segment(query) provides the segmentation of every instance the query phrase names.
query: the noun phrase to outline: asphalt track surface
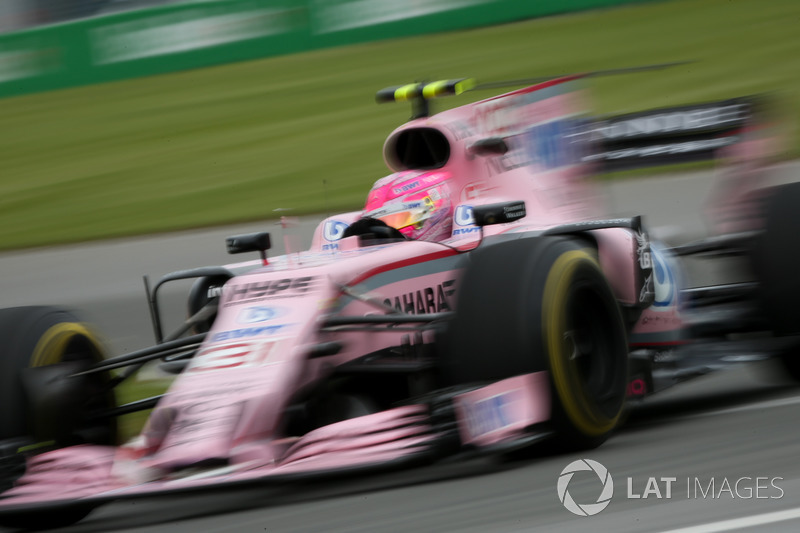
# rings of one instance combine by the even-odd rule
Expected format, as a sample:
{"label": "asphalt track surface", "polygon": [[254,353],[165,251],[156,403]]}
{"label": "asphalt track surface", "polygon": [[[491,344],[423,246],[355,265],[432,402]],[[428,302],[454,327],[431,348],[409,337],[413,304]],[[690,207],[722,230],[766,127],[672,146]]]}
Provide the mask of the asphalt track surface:
{"label": "asphalt track surface", "polygon": [[[577,454],[548,455],[515,463],[484,459],[377,476],[179,497],[167,497],[109,504],[63,532],[301,532],[449,531],[478,532],[569,531],[677,531],[688,533],[720,531],[799,531],[800,522],[800,389],[780,378],[769,363],[736,367],[677,387],[632,408],[626,425],[599,449]],[[54,303],[72,307],[98,326],[115,352],[133,350],[153,342],[140,277],[191,267],[231,262],[224,252],[225,235],[265,229],[273,232],[273,241],[280,241],[280,229],[271,222],[211,230],[0,254],[0,292],[4,306]],[[610,212],[621,215],[642,213],[655,234],[672,243],[703,234],[702,206],[712,182],[706,173],[612,184],[608,189]],[[581,457],[597,461],[607,468],[615,485],[610,505],[594,517],[572,515],[560,502],[555,485],[563,468]],[[601,482],[592,472],[579,472],[569,481],[569,493],[579,503],[593,503],[601,491]],[[688,282],[693,285],[729,277],[730,269],[691,264]],[[179,291],[165,293],[165,306],[181,317],[183,305]],[[317,219],[304,219],[299,229],[305,238]],[[782,170],[787,177],[797,166]]]}

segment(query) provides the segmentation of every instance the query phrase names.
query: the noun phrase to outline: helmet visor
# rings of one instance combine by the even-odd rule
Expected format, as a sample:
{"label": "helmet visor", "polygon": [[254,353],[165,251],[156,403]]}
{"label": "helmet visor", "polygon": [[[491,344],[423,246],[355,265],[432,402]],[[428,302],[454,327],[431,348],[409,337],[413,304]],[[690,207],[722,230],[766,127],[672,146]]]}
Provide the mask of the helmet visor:
{"label": "helmet visor", "polygon": [[366,215],[385,222],[389,226],[399,230],[405,228],[417,225],[425,221],[430,216],[431,210],[430,206],[426,201],[423,206],[418,202],[401,203],[388,212],[385,208],[374,211]]}
{"label": "helmet visor", "polygon": [[401,229],[415,225],[425,220],[427,211],[422,209],[417,209],[394,213],[392,213],[384,216],[376,217],[386,223],[387,225],[396,229]]}

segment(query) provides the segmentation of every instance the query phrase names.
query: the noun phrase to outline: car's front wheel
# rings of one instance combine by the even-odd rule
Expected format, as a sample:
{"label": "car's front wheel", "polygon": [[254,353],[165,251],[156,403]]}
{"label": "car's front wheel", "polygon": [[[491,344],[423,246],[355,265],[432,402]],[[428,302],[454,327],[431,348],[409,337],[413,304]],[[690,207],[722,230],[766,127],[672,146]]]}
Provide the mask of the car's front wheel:
{"label": "car's front wheel", "polygon": [[6,490],[21,473],[25,455],[39,451],[81,443],[112,444],[116,438],[116,424],[114,419],[97,418],[92,415],[114,406],[114,396],[108,385],[109,376],[106,372],[73,379],[69,376],[103,359],[103,348],[96,335],[71,312],[51,306],[32,306],[0,309],[0,433],[2,456],[0,460],[0,490]]}
{"label": "car's front wheel", "polygon": [[594,250],[582,241],[557,237],[537,237],[504,242],[475,251],[459,285],[455,317],[447,332],[442,370],[444,379],[451,384],[494,381],[517,375],[541,371],[548,371],[552,398],[552,423],[559,444],[571,449],[595,447],[604,441],[618,424],[624,405],[627,374],[627,338],[625,325],[617,301],[596,260]]}

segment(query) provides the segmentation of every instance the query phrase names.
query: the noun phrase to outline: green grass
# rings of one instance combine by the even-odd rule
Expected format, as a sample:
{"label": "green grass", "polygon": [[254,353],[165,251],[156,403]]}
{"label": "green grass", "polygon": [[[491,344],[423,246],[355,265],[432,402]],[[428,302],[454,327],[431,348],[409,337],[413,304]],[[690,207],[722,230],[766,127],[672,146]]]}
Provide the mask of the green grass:
{"label": "green grass", "polygon": [[[386,135],[410,115],[406,105],[377,106],[373,99],[376,89],[413,80],[471,76],[487,81],[683,60],[697,61],[670,70],[593,79],[595,109],[600,112],[622,112],[780,90],[787,119],[800,119],[800,1],[791,0],[685,0],[654,3],[536,20],[476,30],[359,45],[128,81],[0,100],[0,249],[87,240],[273,217],[275,208],[293,208],[295,214],[359,208],[372,181],[388,173],[382,162],[381,147]],[[440,101],[447,106],[466,102],[462,98]]]}
{"label": "green grass", "polygon": [[[117,406],[163,394],[172,382],[172,379],[135,380],[131,379],[119,385],[115,390]],[[140,411],[121,416],[117,420],[119,442],[125,442],[139,434],[152,410]]]}

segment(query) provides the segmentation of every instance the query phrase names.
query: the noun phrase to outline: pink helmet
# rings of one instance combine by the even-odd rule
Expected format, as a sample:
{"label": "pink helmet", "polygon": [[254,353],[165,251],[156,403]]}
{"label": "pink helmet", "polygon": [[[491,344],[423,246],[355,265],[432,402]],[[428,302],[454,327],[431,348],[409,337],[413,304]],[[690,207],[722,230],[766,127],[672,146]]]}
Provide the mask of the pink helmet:
{"label": "pink helmet", "polygon": [[452,207],[448,182],[450,173],[442,171],[423,172],[413,171],[405,171],[382,178],[375,183],[368,196],[363,216],[379,219],[402,233],[408,238],[416,240],[439,241],[450,237],[452,226]]}

